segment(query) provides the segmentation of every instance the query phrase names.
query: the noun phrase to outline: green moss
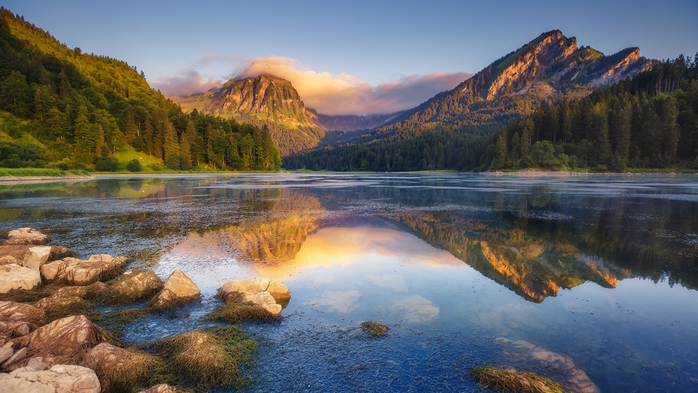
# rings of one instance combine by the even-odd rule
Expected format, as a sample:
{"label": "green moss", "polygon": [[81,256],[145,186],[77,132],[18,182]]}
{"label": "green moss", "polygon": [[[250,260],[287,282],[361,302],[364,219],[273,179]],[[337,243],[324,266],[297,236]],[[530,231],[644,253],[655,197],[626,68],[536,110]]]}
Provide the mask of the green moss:
{"label": "green moss", "polygon": [[521,393],[563,393],[564,391],[560,385],[547,378],[528,372],[521,372],[509,371],[492,367],[476,367],[471,370],[478,383],[490,387],[502,392]]}
{"label": "green moss", "polygon": [[386,334],[389,329],[386,325],[379,323],[370,321],[366,321],[361,323],[362,330],[372,336],[376,337],[380,337]]}

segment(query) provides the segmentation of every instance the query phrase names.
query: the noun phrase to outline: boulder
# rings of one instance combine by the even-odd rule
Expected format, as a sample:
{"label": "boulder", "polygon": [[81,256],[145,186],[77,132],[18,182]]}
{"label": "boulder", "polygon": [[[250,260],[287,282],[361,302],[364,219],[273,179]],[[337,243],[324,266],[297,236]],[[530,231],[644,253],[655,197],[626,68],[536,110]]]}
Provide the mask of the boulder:
{"label": "boulder", "polygon": [[37,270],[21,266],[17,264],[0,265],[0,294],[8,293],[8,292],[16,290],[32,290],[37,288],[41,283],[41,276]]}
{"label": "boulder", "polygon": [[2,347],[0,347],[0,365],[2,364],[14,354],[14,351],[11,345],[6,345]]}
{"label": "boulder", "polygon": [[12,230],[8,232],[7,239],[5,242],[6,245],[42,245],[48,243],[52,238],[35,229],[29,228],[21,228],[16,230]]}
{"label": "boulder", "polygon": [[0,321],[5,322],[27,322],[39,326],[44,323],[45,314],[43,310],[37,307],[27,304],[10,301],[0,301]]}
{"label": "boulder", "polygon": [[28,352],[26,348],[22,348],[14,352],[13,355],[8,358],[2,365],[3,368],[7,368],[20,361],[26,358]]}
{"label": "boulder", "polygon": [[0,248],[0,265],[13,263],[38,270],[41,266],[47,262],[62,258],[76,256],[77,254],[68,248],[57,246],[38,246],[16,245],[2,245]]}
{"label": "boulder", "polygon": [[127,257],[115,257],[104,254],[90,256],[87,260],[81,260],[74,258],[65,258],[61,260],[52,262],[41,266],[41,275],[47,283],[56,282],[69,285],[86,285],[91,284],[97,281],[105,281],[113,278],[119,275],[128,262]]}
{"label": "boulder", "polygon": [[276,303],[275,299],[270,293],[265,291],[253,294],[244,294],[242,298],[243,302],[249,302],[261,307],[269,312],[275,316],[279,316],[282,310],[282,306]]}
{"label": "boulder", "polygon": [[23,266],[38,270],[40,269],[40,267],[48,261],[51,254],[52,247],[48,246],[35,246],[31,247],[28,247],[28,251],[23,262]]}
{"label": "boulder", "polygon": [[7,265],[14,264],[21,265],[22,262],[18,260],[14,257],[9,255],[5,256],[1,256],[0,259],[0,265]]}
{"label": "boulder", "polygon": [[81,364],[95,371],[105,391],[133,391],[132,387],[147,384],[154,371],[157,364],[157,360],[154,356],[141,352],[119,348],[107,343],[101,343],[90,350],[85,356]]}
{"label": "boulder", "polygon": [[[30,357],[43,357],[49,364],[78,364],[85,352],[96,345],[107,340],[108,335],[106,331],[90,322],[85,316],[78,315],[63,318],[50,323],[25,336],[13,340],[14,347],[26,348]],[[27,362],[19,362],[20,367]]]}
{"label": "boulder", "polygon": [[217,296],[223,299],[227,302],[239,294],[242,301],[252,303],[261,307],[268,311],[275,316],[279,316],[283,308],[279,303],[288,301],[291,297],[287,287],[275,281],[261,278],[253,278],[255,279],[229,281],[222,286],[218,291]]}
{"label": "boulder", "polygon": [[200,291],[195,282],[181,271],[176,269],[165,282],[163,290],[159,293],[151,300],[150,305],[154,311],[161,312],[175,307],[181,304],[192,301],[200,297]]}
{"label": "boulder", "polygon": [[102,293],[101,298],[104,303],[115,304],[129,303],[153,296],[154,294],[163,289],[163,281],[152,271],[145,271],[136,273],[129,271],[108,283],[108,287]]}
{"label": "boulder", "polygon": [[287,287],[275,281],[262,278],[252,278],[254,279],[242,280],[236,280],[225,283],[218,291],[218,296],[225,299],[234,293],[249,294],[253,294],[261,292],[268,292],[274,299],[278,303],[289,300],[291,296]]}
{"label": "boulder", "polygon": [[35,370],[28,367],[16,370],[8,374],[0,374],[0,391],[10,393],[14,392],[51,393],[99,393],[101,389],[99,381],[94,371],[84,367],[69,365],[55,365],[47,370]]}
{"label": "boulder", "polygon": [[179,391],[176,389],[166,384],[162,384],[151,387],[147,390],[139,392],[140,393],[176,393]]}
{"label": "boulder", "polygon": [[45,319],[45,313],[43,309],[26,304],[9,301],[0,301],[0,335],[2,335],[5,341],[13,337],[18,337],[28,334],[33,330],[44,323]]}
{"label": "boulder", "polygon": [[72,250],[72,249],[60,246],[51,246],[51,251],[48,261],[52,261],[69,257],[78,257],[77,253]]}

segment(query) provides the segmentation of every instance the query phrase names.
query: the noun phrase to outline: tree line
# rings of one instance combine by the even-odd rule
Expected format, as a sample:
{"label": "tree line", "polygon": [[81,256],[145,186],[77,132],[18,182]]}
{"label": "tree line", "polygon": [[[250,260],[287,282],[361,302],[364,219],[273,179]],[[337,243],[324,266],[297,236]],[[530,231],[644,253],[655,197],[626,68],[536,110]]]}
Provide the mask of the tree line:
{"label": "tree line", "polygon": [[403,171],[451,169],[476,171],[533,168],[556,170],[581,170],[622,172],[630,168],[698,167],[698,54],[693,60],[684,56],[658,63],[653,69],[609,87],[595,91],[581,99],[565,99],[556,104],[550,100],[527,116],[506,119],[509,125],[500,128],[492,134],[481,136],[472,134],[462,127],[438,126],[430,132],[406,140],[402,134],[378,140],[375,135],[291,156],[285,159],[284,166],[290,169],[300,169],[342,171]]}
{"label": "tree line", "polygon": [[275,170],[281,166],[280,157],[267,129],[198,113],[184,114],[180,107],[149,86],[143,73],[126,63],[108,57],[82,53],[79,48],[69,49],[49,34],[0,6],[0,112],[0,135],[0,148],[12,153],[0,165],[27,166],[47,165],[67,169],[81,169],[94,166],[116,170],[118,153],[135,150],[162,160],[168,168],[187,170],[197,166],[218,169],[252,169]]}
{"label": "tree line", "polygon": [[639,74],[631,80],[622,81],[611,87],[594,92],[584,99],[577,101],[563,101],[557,105],[548,105],[500,130],[495,137],[490,170],[527,168],[564,169],[588,168],[595,171],[605,171],[624,172],[628,167],[637,168],[698,167],[698,54],[693,60],[683,56],[657,64],[651,71]]}

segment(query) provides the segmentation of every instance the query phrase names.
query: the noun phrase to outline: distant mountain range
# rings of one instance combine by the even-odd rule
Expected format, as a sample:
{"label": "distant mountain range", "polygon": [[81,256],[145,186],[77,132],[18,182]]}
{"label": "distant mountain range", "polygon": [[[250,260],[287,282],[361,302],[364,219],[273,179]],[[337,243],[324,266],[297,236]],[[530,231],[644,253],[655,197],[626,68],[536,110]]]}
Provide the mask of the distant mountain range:
{"label": "distant mountain range", "polygon": [[607,56],[589,47],[578,47],[575,37],[567,38],[558,29],[543,34],[526,45],[496,61],[452,90],[437,95],[413,110],[407,118],[381,128],[377,134],[396,134],[406,137],[414,136],[442,126],[469,133],[485,135],[490,134],[515,119],[530,112],[545,101],[557,101],[563,98],[581,98],[597,88],[610,85],[650,69],[656,62],[640,56],[638,47],[625,49],[611,56]]}
{"label": "distant mountain range", "polygon": [[[284,156],[353,138],[359,143],[384,138],[407,139],[438,129],[446,129],[478,135],[490,135],[503,126],[531,112],[546,102],[555,102],[565,98],[582,98],[597,88],[610,85],[650,69],[656,62],[640,56],[638,48],[629,48],[608,56],[589,47],[578,47],[575,37],[567,38],[558,29],[543,34],[519,49],[499,59],[452,90],[440,93],[417,107],[405,111],[389,114],[334,116],[322,114],[305,107],[301,97],[289,81],[270,75],[241,79],[232,79],[221,86],[200,94],[175,99],[187,113],[195,108],[201,113],[223,116],[269,128],[273,139]],[[337,131],[328,135],[325,131]]]}

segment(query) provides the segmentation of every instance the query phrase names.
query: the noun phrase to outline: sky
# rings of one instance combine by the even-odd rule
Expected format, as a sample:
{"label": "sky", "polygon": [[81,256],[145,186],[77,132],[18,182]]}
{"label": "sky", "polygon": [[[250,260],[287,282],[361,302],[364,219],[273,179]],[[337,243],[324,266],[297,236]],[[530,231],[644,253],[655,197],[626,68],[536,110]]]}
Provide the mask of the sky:
{"label": "sky", "polygon": [[674,58],[680,54],[693,56],[698,50],[698,0],[634,1],[427,1],[328,1],[281,0],[207,1],[122,0],[109,2],[69,0],[65,1],[0,0],[0,4],[50,33],[70,47],[80,47],[84,52],[105,55],[125,61],[144,71],[149,82],[168,96],[180,96],[203,91],[238,75],[253,75],[263,70],[290,79],[307,105],[327,114],[353,114],[386,113],[415,106],[441,91],[450,89],[499,58],[527,43],[545,31],[559,29],[568,37],[575,36],[579,45],[588,45],[609,55],[627,47],[639,47],[643,56],[658,59]]}

